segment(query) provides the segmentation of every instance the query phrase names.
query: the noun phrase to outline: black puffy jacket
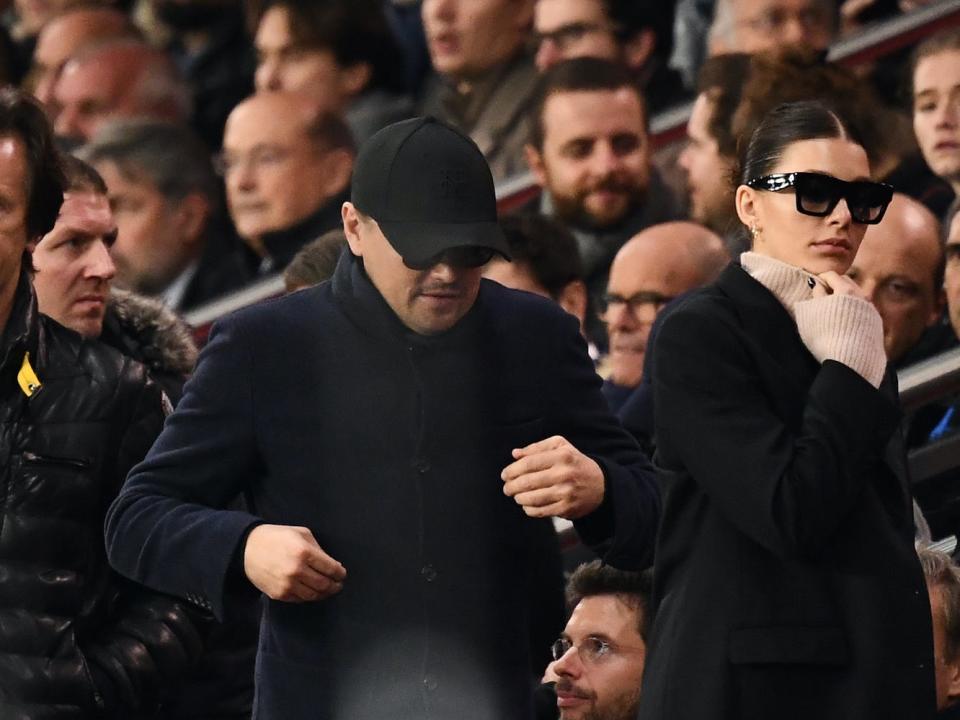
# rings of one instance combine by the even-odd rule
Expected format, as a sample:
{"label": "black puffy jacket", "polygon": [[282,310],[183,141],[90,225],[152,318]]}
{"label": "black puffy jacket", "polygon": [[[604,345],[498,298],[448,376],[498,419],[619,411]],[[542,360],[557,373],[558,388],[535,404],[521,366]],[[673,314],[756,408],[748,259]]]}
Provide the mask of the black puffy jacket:
{"label": "black puffy jacket", "polygon": [[[198,657],[202,644],[196,627],[184,604],[123,580],[108,567],[102,533],[104,514],[130,467],[142,458],[160,430],[164,416],[160,392],[147,378],[142,366],[102,344],[87,341],[40,314],[26,274],[20,280],[10,320],[0,342],[0,718],[7,720],[71,720],[83,718],[133,718],[154,716],[160,697]],[[41,384],[31,392],[24,370],[26,357]]]}

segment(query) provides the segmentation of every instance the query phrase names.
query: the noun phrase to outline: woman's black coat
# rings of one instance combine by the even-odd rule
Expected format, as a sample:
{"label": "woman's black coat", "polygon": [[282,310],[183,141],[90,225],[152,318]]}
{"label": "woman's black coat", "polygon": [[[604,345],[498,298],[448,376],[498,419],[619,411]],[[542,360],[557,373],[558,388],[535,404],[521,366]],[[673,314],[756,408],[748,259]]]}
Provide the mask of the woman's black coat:
{"label": "woman's black coat", "polygon": [[640,710],[641,720],[893,718],[900,720],[931,717],[934,709],[930,612],[924,581],[913,547],[913,523],[892,373],[878,391],[847,366],[829,360],[820,365],[802,343],[794,321],[777,299],[737,265],[730,265],[715,283],[681,302],[663,324],[655,347],[654,380],[658,469],[665,498],[655,566],[655,611]]}

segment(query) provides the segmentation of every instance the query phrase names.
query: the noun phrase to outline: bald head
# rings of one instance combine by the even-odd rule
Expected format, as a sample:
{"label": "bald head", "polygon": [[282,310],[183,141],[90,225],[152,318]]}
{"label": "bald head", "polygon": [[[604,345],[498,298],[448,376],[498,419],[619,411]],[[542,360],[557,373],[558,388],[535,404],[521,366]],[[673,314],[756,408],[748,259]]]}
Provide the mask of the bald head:
{"label": "bald head", "polygon": [[142,42],[134,40],[120,40],[96,45],[80,52],[66,63],[54,89],[54,103],[59,108],[54,127],[59,136],[76,138],[83,141],[89,140],[107,120],[137,118],[177,122],[186,122],[191,108],[189,90],[168,55]]}
{"label": "bald head", "polygon": [[98,43],[113,39],[137,37],[137,31],[125,13],[112,8],[87,6],[66,10],[45,25],[39,35],[33,57],[30,82],[36,97],[45,105],[49,105],[53,98],[54,85],[66,62],[77,53]]}
{"label": "bald head", "polygon": [[883,318],[885,349],[890,363],[897,363],[916,344],[925,329],[937,322],[942,307],[943,255],[940,240],[940,225],[935,217],[924,205],[898,192],[893,198],[881,223],[869,226],[848,274],[858,283]]}
{"label": "bald head", "polygon": [[608,303],[604,318],[610,339],[610,356],[611,380],[620,385],[631,387],[640,383],[647,340],[657,312],[671,299],[713,280],[730,260],[720,236],[700,225],[689,222],[671,222],[652,226],[633,237],[619,251],[612,264],[608,284]]}
{"label": "bald head", "polygon": [[225,129],[223,149],[227,195],[230,212],[239,233],[255,250],[262,251],[260,240],[263,234],[288,228],[308,217],[349,185],[354,153],[349,131],[340,116],[323,110],[310,95],[287,92],[270,92],[255,95],[237,106],[229,116]]}

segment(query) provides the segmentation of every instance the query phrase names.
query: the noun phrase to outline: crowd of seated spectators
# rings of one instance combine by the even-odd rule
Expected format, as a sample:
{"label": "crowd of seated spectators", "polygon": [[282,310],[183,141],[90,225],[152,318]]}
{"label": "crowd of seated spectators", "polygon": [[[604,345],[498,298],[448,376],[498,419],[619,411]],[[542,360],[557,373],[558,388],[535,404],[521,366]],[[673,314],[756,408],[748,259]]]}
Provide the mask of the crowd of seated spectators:
{"label": "crowd of seated spectators", "polygon": [[[182,383],[197,355],[180,316],[265,278],[282,276],[289,293],[328,279],[347,243],[339,228],[358,147],[388,123],[426,113],[452,124],[475,141],[502,187],[526,177],[525,201],[501,219],[514,262],[495,259],[484,270],[486,278],[552,299],[578,319],[610,405],[645,449],[654,451],[652,395],[645,381],[659,312],[676,298],[708,283],[750,246],[750,235],[735,215],[733,174],[740,145],[766,114],[784,102],[818,99],[837,109],[864,140],[874,178],[892,184],[896,193],[882,223],[869,228],[849,274],[881,314],[888,365],[899,370],[960,345],[960,26],[935,28],[904,53],[857,68],[826,61],[828,48],[881,22],[936,4],[936,0],[140,0],[6,0],[0,27],[0,81],[32,92],[52,122],[62,148],[94,168],[93,190],[113,218],[69,270],[111,298],[107,316],[92,325],[57,315],[59,282],[54,232],[38,244],[36,285],[42,311],[87,336],[140,348],[143,361]],[[617,573],[595,563],[578,569],[569,581],[570,620],[559,636],[543,680],[551,686],[543,717],[615,719],[634,717],[643,664],[648,578]],[[920,553],[932,597],[939,709],[960,708],[960,572],[948,555],[924,548]],[[960,430],[957,400],[949,397],[907,419],[909,445],[919,447]],[[684,105],[690,108],[684,141],[655,147],[650,123],[660,112]],[[149,315],[177,340],[161,352],[128,328],[129,314]],[[588,671],[608,645],[638,654],[619,676],[608,678]],[[958,526],[937,527],[939,535],[960,534]]]}

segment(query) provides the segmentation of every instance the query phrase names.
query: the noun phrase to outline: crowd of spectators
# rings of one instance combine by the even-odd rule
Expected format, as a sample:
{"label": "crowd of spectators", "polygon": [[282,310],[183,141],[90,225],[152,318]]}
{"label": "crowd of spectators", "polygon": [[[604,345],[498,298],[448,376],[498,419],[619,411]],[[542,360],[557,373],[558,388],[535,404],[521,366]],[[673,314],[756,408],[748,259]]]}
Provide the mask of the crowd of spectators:
{"label": "crowd of spectators", "polygon": [[[736,166],[743,144],[765,116],[782,103],[818,99],[837,111],[863,141],[873,176],[896,190],[882,223],[870,226],[848,275],[880,312],[888,365],[899,371],[960,344],[960,28],[935,28],[904,54],[858,67],[825,60],[830,47],[886,20],[936,4],[934,0],[311,0],[6,0],[0,27],[0,81],[33,94],[69,158],[66,201],[55,226],[30,248],[40,311],[87,338],[96,338],[144,364],[175,404],[198,355],[183,315],[281,274],[288,293],[328,280],[347,246],[341,214],[359,149],[375,132],[398,120],[429,113],[464,132],[484,153],[495,181],[523,198],[500,218],[513,262],[496,256],[484,269],[485,278],[553,300],[577,319],[612,411],[650,454],[656,448],[649,360],[661,311],[678,297],[710,282],[752,244],[734,206]],[[637,712],[648,618],[650,578],[592,563],[569,577],[567,627],[544,627],[540,636],[559,635],[549,667],[531,671],[531,687],[543,670],[542,717],[626,720]],[[920,551],[932,602],[938,707],[946,718],[960,706],[960,572],[949,556],[923,547]],[[219,639],[233,671],[229,683],[213,668],[212,683],[249,707],[252,673],[250,621],[241,618]],[[956,399],[947,397],[904,421],[910,447],[922,446],[960,430]],[[656,144],[650,124],[665,111],[685,105],[690,108],[684,141]],[[960,517],[935,526],[938,535],[960,534]],[[611,674],[608,654],[623,654],[625,663]]]}

